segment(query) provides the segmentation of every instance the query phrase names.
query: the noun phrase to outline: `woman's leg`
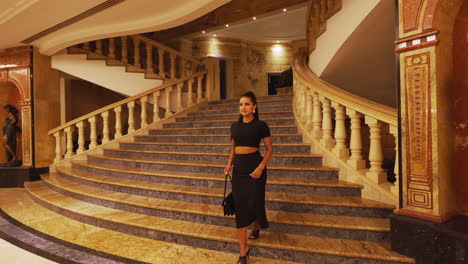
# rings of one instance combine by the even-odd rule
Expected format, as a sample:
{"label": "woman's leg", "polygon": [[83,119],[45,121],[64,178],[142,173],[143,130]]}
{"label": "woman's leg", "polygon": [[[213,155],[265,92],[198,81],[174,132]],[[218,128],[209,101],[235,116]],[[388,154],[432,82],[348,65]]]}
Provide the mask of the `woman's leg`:
{"label": "woman's leg", "polygon": [[240,256],[245,256],[245,255],[249,249],[247,245],[247,227],[242,227],[244,228],[237,228],[239,242],[240,250]]}

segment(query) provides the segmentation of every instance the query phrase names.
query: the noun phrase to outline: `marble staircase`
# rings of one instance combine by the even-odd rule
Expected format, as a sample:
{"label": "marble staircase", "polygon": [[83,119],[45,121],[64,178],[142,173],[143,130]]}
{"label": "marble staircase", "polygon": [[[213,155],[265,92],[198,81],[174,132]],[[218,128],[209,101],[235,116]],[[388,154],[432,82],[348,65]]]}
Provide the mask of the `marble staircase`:
{"label": "marble staircase", "polygon": [[[66,221],[70,221],[122,236],[124,241],[141,239],[194,250],[206,251],[207,259],[197,259],[197,263],[212,263],[213,255],[219,254],[216,263],[235,263],[238,247],[233,217],[224,216],[220,205],[223,196],[224,176],[222,172],[228,157],[230,146],[229,126],[238,117],[237,100],[224,100],[211,103],[156,129],[150,129],[147,135],[134,136],[132,141],[120,142],[118,147],[104,147],[101,154],[86,154],[86,160],[72,160],[69,166],[58,165],[53,173],[42,175],[42,181],[27,183],[24,195],[32,199],[26,202],[37,210]],[[386,217],[394,210],[393,206],[361,198],[361,185],[340,181],[337,169],[323,166],[321,157],[310,153],[310,146],[302,142],[302,136],[295,125],[290,96],[259,97],[260,118],[269,124],[272,132],[275,153],[269,164],[266,200],[267,213],[271,227],[264,231],[260,239],[248,242],[252,249],[252,263],[307,263],[311,264],[370,263],[380,264],[401,263],[415,263],[410,259],[389,250],[389,221]],[[103,250],[108,254],[151,263],[193,263],[182,257],[171,262],[157,262],[161,259],[128,254],[128,249],[121,248],[118,239],[109,236],[115,243],[115,248]],[[85,234],[76,233],[74,239],[71,235],[66,241],[92,248],[97,245],[83,243]],[[59,232],[52,226],[46,227],[32,223],[30,228],[39,228],[53,236]],[[19,213],[10,217],[27,218]],[[220,255],[227,258],[219,262]]]}

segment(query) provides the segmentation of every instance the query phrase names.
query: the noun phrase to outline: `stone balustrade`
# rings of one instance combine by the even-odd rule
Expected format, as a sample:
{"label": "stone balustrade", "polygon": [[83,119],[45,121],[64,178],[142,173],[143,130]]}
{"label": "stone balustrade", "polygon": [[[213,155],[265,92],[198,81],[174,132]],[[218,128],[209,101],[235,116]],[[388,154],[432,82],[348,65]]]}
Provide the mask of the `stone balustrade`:
{"label": "stone balustrade", "polygon": [[321,149],[330,154],[334,159],[339,160],[365,181],[371,181],[374,185],[381,187],[380,191],[389,193],[398,198],[398,170],[398,133],[397,110],[354,95],[324,82],[317,77],[308,67],[306,63],[306,52],[295,57],[293,65],[294,75],[294,97],[293,101],[296,118],[304,134],[315,144],[320,145]]}
{"label": "stone balustrade", "polygon": [[101,145],[120,138],[137,130],[158,122],[162,119],[168,118],[185,110],[197,104],[208,100],[208,95],[206,81],[207,71],[202,71],[179,79],[169,81],[162,85],[102,108],[78,118],[49,131],[48,134],[55,137],[55,155],[54,164],[73,157],[86,151],[94,149]]}
{"label": "stone balustrade", "polygon": [[104,56],[108,58],[108,64],[113,65],[125,65],[130,66],[127,70],[147,73],[146,76],[151,78],[168,79],[173,80],[179,78],[183,78],[194,73],[201,71],[203,67],[202,63],[198,60],[143,36],[139,35],[132,35],[93,41],[80,44],[76,46],[91,54],[97,56]]}

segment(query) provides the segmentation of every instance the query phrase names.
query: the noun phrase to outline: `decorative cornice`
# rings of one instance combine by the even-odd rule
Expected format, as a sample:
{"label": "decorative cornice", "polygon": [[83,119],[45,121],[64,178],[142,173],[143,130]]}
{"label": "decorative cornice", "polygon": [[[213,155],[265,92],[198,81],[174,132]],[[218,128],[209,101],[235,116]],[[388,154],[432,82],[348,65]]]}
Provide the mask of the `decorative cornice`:
{"label": "decorative cornice", "polygon": [[395,41],[396,47],[395,52],[399,53],[423,48],[437,45],[439,42],[437,36],[440,32],[437,30],[431,30],[426,32],[399,39]]}
{"label": "decorative cornice", "polygon": [[20,42],[25,44],[29,44],[36,40],[70,25],[103,11],[126,0],[108,0],[73,17],[53,26],[42,31]]}

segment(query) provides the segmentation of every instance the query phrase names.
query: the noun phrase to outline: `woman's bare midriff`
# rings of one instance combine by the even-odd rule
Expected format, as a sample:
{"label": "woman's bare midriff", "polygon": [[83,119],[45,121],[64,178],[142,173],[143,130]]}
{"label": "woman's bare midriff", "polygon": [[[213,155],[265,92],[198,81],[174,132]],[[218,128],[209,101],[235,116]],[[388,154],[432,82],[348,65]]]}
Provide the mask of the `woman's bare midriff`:
{"label": "woman's bare midriff", "polygon": [[243,146],[236,146],[235,149],[235,154],[247,154],[256,152],[260,149],[259,148]]}

